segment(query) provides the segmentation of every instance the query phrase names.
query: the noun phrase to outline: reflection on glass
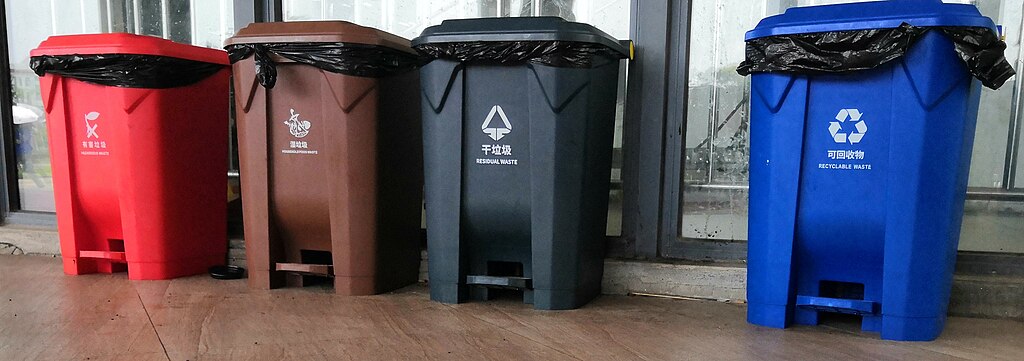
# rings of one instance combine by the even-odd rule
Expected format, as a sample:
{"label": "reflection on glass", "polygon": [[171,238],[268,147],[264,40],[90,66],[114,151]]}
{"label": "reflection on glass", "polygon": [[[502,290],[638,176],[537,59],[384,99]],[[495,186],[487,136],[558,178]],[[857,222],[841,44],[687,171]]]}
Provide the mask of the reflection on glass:
{"label": "reflection on glass", "polygon": [[193,30],[190,4],[194,1],[184,0],[163,0],[164,27],[164,31],[162,36],[170,40],[183,43],[193,43]]}
{"label": "reflection on glass", "polygon": [[[969,185],[975,187],[1000,188],[1004,187],[1008,134],[1014,92],[1018,78],[1014,77],[998,90],[983,88],[979,113],[970,174]],[[978,0],[969,2],[976,5],[983,14],[992,18],[997,24],[1001,24],[1007,45],[1005,56],[1010,63],[1016,65],[1019,57],[1020,43],[1022,0]]]}
{"label": "reflection on glass", "polygon": [[[215,48],[222,48],[225,39],[234,35],[233,1],[227,0],[209,1],[192,1],[194,8],[177,15],[182,18],[187,17],[192,27],[192,37],[190,42],[194,45]],[[182,19],[178,24],[182,24],[186,20]]]}
{"label": "reflection on glass", "polygon": [[775,1],[739,2],[724,0],[698,0],[693,2],[690,35],[689,94],[684,157],[683,200],[680,233],[683,238],[726,240],[747,240],[747,195],[749,148],[749,80],[735,73],[735,69],[745,56],[744,33],[755,26],[759,20],[779,8]]}
{"label": "reflection on glass", "polygon": [[[743,32],[754,27],[759,19],[782,11],[791,6],[823,5],[850,2],[842,0],[764,0],[756,2],[737,2],[726,0],[697,0],[692,3],[689,94],[684,160],[684,190],[680,234],[683,238],[717,240],[745,240],[747,235],[747,160],[749,156],[748,122],[749,80],[738,77],[733,70],[743,58]],[[1015,105],[1013,95],[1017,78],[1013,78],[998,91],[985,88],[981,100],[970,180],[971,187],[1004,188],[1004,169],[1010,117]],[[1020,220],[1024,210],[1019,202],[967,201],[961,239],[961,250],[1004,252],[1024,252],[1024,232]],[[1008,47],[1005,53],[1009,61],[1019,68],[1023,0],[952,0],[947,2],[976,4],[982,13],[1002,26]],[[1024,162],[1017,162],[1017,177],[1024,175]],[[1018,149],[1020,156],[1024,159],[1024,149]]]}
{"label": "reflection on glass", "polygon": [[[447,19],[483,17],[550,16],[559,16],[568,20],[589,23],[619,39],[629,38],[630,0],[424,0],[416,1],[378,0],[285,0],[283,4],[284,21],[337,20],[346,20],[360,25],[374,27],[410,39],[419,35],[423,29]],[[622,195],[621,178],[622,156],[622,126],[626,70],[620,71],[619,92],[616,109],[614,152],[607,230],[607,235],[621,235],[622,221]]]}
{"label": "reflection on glass", "polygon": [[[983,89],[973,152],[969,185],[975,187],[1005,188],[1007,152],[1010,119],[1013,109],[1020,107],[1019,100],[1014,104],[1013,92],[1019,87],[1019,77],[1013,77],[999,90]],[[959,249],[966,251],[1024,253],[1024,204],[1016,202],[969,200],[965,205]],[[971,0],[962,2],[976,4],[981,12],[1002,26],[1007,48],[1004,54],[1018,72],[1022,72],[1020,60],[1021,40],[1024,0]],[[1016,171],[1017,185],[1023,184],[1020,180],[1024,173],[1024,169],[1019,161]]]}
{"label": "reflection on glass", "polygon": [[749,196],[745,188],[684,187],[685,192],[680,229],[683,238],[731,241],[747,241],[747,220]]}
{"label": "reflection on glass", "polygon": [[970,200],[966,202],[961,232],[959,250],[966,251],[1011,253],[1024,253],[1024,221],[1024,203],[1004,201],[992,201]]}
{"label": "reflection on glass", "polygon": [[[12,80],[14,125],[14,147],[17,165],[18,186],[20,203],[17,208],[22,210],[54,212],[54,203],[45,114],[42,109],[38,78],[29,68],[29,51],[50,35],[113,32],[128,32],[158,36],[181,42],[210,47],[220,48],[224,40],[234,33],[233,0],[112,0],[108,1],[66,0],[57,1],[9,0],[5,3]],[[140,29],[134,24],[142,24]]]}
{"label": "reflection on glass", "polygon": [[14,147],[16,158],[18,181],[22,208],[45,211],[53,211],[54,207],[52,196],[52,177],[48,155],[47,134],[44,123],[45,119],[44,112],[39,107],[21,103],[15,103],[12,110],[14,125]]}
{"label": "reflection on glass", "polygon": [[140,29],[139,34],[147,35],[160,36],[164,35],[162,0],[137,0],[135,10],[139,15],[137,23]]}
{"label": "reflection on glass", "polygon": [[[1016,173],[1016,177],[1014,185],[1015,190],[1019,192],[1024,192],[1024,160],[1021,159],[1024,158],[1024,146],[1018,146],[1017,153]],[[1014,104],[1019,110],[1020,104]],[[1020,134],[1017,136],[1024,136],[1024,134]]]}

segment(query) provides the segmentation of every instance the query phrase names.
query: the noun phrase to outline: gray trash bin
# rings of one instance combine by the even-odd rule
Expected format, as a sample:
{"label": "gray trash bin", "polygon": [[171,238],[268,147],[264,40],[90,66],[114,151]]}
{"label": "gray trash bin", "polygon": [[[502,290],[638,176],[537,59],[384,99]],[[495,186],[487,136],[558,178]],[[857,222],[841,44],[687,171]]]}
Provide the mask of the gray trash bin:
{"label": "gray trash bin", "polygon": [[602,273],[619,60],[630,55],[630,46],[589,25],[570,22],[554,17],[450,20],[429,28],[413,41],[414,48],[434,59],[421,69],[428,244],[431,299],[454,304],[469,299],[488,299],[494,288],[522,289],[524,300],[539,309],[569,309],[581,306],[600,293]]}

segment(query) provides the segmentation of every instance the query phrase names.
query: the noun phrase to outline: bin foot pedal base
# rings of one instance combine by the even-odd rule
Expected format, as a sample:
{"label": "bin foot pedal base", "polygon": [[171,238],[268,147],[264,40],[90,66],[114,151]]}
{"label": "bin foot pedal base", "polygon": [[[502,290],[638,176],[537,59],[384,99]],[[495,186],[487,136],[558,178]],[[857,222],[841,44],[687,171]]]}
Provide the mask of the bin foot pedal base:
{"label": "bin foot pedal base", "polygon": [[812,296],[802,296],[798,295],[796,299],[796,306],[800,308],[822,312],[830,312],[857,315],[863,316],[868,315],[878,315],[878,303],[873,301]]}
{"label": "bin foot pedal base", "polygon": [[333,269],[332,265],[313,264],[291,263],[276,263],[275,268],[276,271],[295,273],[306,275],[325,277],[334,277]]}
{"label": "bin foot pedal base", "polygon": [[102,259],[114,262],[127,263],[125,252],[121,251],[87,251],[83,250],[78,252],[78,256],[81,258]]}
{"label": "bin foot pedal base", "polygon": [[466,277],[466,285],[493,287],[515,289],[532,289],[532,279],[521,277],[505,277],[478,275],[470,275]]}

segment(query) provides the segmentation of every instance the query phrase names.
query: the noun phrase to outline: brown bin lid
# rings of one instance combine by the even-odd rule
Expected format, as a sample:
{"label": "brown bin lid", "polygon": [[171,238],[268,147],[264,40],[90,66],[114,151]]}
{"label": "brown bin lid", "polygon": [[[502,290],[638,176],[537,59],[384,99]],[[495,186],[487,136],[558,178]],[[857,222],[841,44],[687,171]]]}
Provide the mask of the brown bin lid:
{"label": "brown bin lid", "polygon": [[225,46],[238,44],[293,43],[319,42],[336,43],[352,43],[382,46],[414,54],[417,54],[410,46],[410,41],[401,37],[373,28],[361,26],[344,21],[295,21],[293,22],[272,22],[252,23],[243,28],[234,36],[225,41]]}

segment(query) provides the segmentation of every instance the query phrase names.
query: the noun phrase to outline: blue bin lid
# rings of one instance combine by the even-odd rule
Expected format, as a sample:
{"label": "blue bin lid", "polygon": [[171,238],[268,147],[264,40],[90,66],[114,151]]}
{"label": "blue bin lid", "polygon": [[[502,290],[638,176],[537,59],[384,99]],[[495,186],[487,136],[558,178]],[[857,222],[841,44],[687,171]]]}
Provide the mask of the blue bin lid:
{"label": "blue bin lid", "polygon": [[962,4],[946,4],[938,0],[893,0],[891,1],[878,1],[832,5],[788,8],[785,13],[765,18],[753,29],[746,33],[745,40],[749,40],[771,36],[825,32],[896,28],[905,23],[919,27],[959,26],[988,28],[997,31],[995,25],[991,19],[982,15],[974,5]]}

